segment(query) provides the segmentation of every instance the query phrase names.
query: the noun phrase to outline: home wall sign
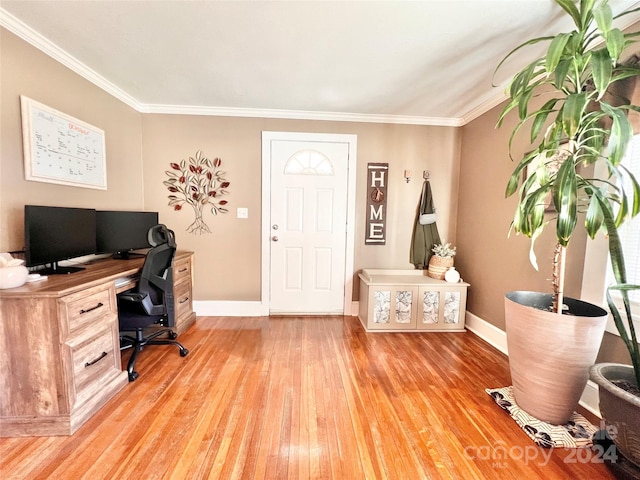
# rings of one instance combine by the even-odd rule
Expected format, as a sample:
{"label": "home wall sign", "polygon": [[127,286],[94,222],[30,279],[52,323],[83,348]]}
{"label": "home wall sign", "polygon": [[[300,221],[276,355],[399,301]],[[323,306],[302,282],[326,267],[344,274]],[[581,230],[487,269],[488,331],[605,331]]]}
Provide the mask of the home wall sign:
{"label": "home wall sign", "polygon": [[104,131],[24,96],[20,96],[22,121],[25,176],[26,180],[54,183],[72,186],[107,190],[106,171],[105,138]]}
{"label": "home wall sign", "polygon": [[386,217],[387,195],[388,171],[388,163],[369,163],[367,170],[367,194],[366,217],[365,245],[384,245],[386,241]]}

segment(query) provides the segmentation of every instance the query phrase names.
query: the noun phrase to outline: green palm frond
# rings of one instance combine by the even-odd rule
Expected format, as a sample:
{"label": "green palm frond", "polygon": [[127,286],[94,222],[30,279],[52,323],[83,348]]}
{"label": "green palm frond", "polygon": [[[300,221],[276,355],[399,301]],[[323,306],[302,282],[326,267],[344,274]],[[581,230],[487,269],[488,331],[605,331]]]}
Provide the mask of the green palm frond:
{"label": "green palm frond", "polygon": [[[623,298],[628,297],[624,261],[617,231],[620,225],[640,212],[640,186],[632,173],[620,165],[634,132],[627,114],[640,108],[613,90],[620,82],[640,77],[639,65],[619,63],[625,51],[636,43],[640,32],[623,32],[613,25],[617,18],[640,10],[639,7],[614,17],[607,0],[556,0],[557,4],[570,16],[575,27],[572,31],[531,39],[513,48],[497,66],[494,75],[502,68],[506,61],[530,47],[542,43],[547,44],[546,53],[526,65],[511,81],[507,88],[509,99],[499,115],[497,126],[501,126],[508,115],[517,114],[517,121],[509,138],[509,156],[516,163],[505,190],[506,196],[519,195],[510,230],[528,236],[531,240],[531,262],[536,263],[533,244],[542,231],[551,224],[555,225],[557,244],[566,247],[579,224],[578,220],[583,214],[585,230],[592,239],[603,229],[609,238],[609,252],[618,285],[610,288],[620,291]],[[580,166],[594,166],[601,163],[607,172],[607,178],[584,178]],[[514,155],[517,137],[526,132],[532,146],[525,154]],[[624,339],[629,338],[628,348],[635,340],[636,350],[630,350],[637,371],[640,375],[640,360],[633,330],[627,327]],[[545,214],[545,206],[550,193],[555,211],[553,217]],[[619,318],[615,321],[619,330],[624,327],[624,320],[616,309]],[[626,311],[627,323],[631,323],[630,311]],[[557,155],[561,149],[564,153],[560,159]],[[632,185],[624,190],[623,184]]]}

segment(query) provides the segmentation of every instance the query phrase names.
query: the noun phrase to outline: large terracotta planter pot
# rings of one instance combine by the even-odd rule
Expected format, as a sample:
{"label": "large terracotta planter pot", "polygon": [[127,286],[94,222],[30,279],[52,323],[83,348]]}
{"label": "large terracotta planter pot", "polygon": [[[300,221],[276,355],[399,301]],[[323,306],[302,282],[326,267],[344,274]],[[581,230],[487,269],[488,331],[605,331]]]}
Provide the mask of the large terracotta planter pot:
{"label": "large terracotta planter pot", "polygon": [[552,295],[538,292],[514,291],[505,296],[505,310],[507,341],[510,369],[515,399],[518,405],[529,414],[543,421],[554,424],[565,424],[575,410],[586,385],[589,375],[589,369],[595,362],[606,326],[607,312],[598,306],[578,300],[565,297],[563,302],[569,307],[568,314],[559,315],[549,311],[552,301]]}
{"label": "large terracotta planter pot", "polygon": [[[590,377],[599,387],[599,408],[608,430],[619,452],[627,459],[640,468],[640,398],[622,389],[611,382],[613,380],[625,380],[636,385],[632,366],[610,363],[602,363],[591,366]],[[609,431],[611,426],[616,428]]]}

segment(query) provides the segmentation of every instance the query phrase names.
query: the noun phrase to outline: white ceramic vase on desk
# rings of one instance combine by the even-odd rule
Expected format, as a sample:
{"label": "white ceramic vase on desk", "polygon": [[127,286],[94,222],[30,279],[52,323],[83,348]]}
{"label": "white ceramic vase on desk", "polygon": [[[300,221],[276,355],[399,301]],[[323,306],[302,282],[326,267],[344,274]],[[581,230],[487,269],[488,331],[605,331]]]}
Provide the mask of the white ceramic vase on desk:
{"label": "white ceramic vase on desk", "polygon": [[28,269],[22,265],[12,266],[0,268],[0,289],[4,289],[13,288],[23,285],[26,281],[28,273]]}
{"label": "white ceramic vase on desk", "polygon": [[23,264],[25,260],[15,259],[8,253],[4,252],[0,254],[0,289],[14,288],[23,285],[26,281],[29,271]]}

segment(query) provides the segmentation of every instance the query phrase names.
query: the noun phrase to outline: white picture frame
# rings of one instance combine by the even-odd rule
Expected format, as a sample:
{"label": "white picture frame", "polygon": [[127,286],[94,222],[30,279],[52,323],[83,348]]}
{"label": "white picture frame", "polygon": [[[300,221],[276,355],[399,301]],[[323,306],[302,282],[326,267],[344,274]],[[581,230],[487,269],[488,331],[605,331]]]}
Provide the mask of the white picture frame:
{"label": "white picture frame", "polygon": [[105,135],[103,130],[31,99],[21,94],[21,106],[25,180],[104,190],[107,188]]}

